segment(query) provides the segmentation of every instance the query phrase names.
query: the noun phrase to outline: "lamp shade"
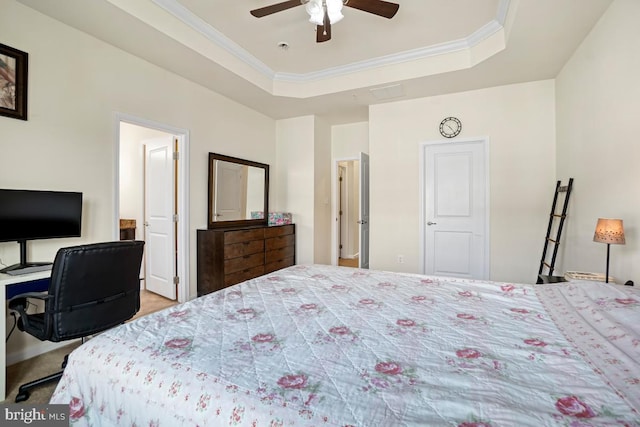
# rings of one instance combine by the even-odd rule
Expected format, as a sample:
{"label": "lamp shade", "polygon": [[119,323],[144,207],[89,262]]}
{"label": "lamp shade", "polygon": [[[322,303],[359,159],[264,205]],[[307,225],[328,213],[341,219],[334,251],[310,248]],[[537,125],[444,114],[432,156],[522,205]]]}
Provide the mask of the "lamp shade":
{"label": "lamp shade", "polygon": [[625,238],[623,226],[623,221],[620,219],[615,219],[599,218],[595,230],[593,241],[602,243],[613,244],[625,244]]}

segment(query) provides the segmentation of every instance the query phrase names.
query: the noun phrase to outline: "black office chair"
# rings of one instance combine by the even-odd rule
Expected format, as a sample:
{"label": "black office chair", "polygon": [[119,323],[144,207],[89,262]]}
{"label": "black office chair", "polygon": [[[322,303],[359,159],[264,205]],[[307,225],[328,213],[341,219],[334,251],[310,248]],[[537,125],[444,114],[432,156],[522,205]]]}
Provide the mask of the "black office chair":
{"label": "black office chair", "polygon": [[[140,307],[140,271],[144,242],[140,241],[116,241],[63,248],[58,251],[54,260],[48,293],[25,293],[16,296],[9,301],[9,308],[19,313],[18,328],[43,341],[51,341],[56,342],[87,337],[121,324],[135,315]],[[65,356],[61,371],[43,378],[21,385],[15,401],[20,402],[28,399],[32,388],[60,379],[67,362],[67,356]],[[26,313],[29,297],[45,301],[44,312],[33,314]]]}

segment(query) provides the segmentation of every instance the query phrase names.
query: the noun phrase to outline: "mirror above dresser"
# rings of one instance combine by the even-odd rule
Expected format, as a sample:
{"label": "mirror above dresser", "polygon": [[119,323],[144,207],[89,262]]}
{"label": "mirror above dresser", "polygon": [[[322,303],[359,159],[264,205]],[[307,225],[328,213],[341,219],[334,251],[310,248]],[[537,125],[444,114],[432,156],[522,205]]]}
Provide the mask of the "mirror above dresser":
{"label": "mirror above dresser", "polygon": [[208,212],[208,229],[237,226],[262,225],[267,225],[269,175],[269,165],[257,162],[215,153],[209,153]]}

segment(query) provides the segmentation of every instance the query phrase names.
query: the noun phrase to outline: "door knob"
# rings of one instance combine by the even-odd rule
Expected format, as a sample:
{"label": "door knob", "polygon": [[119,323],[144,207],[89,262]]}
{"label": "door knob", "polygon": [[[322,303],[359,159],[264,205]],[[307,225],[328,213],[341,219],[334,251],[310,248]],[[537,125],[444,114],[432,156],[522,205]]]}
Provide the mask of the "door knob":
{"label": "door knob", "polygon": [[429,221],[428,220],[427,225],[431,226],[432,225],[436,225],[437,223]]}

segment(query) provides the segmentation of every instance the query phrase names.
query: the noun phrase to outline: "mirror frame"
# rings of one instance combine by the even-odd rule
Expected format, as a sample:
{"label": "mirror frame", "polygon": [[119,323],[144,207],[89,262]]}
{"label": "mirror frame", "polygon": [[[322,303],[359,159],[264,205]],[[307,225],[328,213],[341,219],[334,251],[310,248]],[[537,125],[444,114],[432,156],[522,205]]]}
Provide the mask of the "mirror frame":
{"label": "mirror frame", "polygon": [[[208,208],[207,225],[208,229],[223,228],[243,226],[265,226],[268,224],[269,178],[269,165],[252,161],[210,152],[208,160]],[[228,220],[230,221],[213,221],[213,205],[215,194],[213,183],[214,179],[215,164],[215,160],[219,160],[263,169],[265,174],[264,201],[264,218],[260,219]]]}

